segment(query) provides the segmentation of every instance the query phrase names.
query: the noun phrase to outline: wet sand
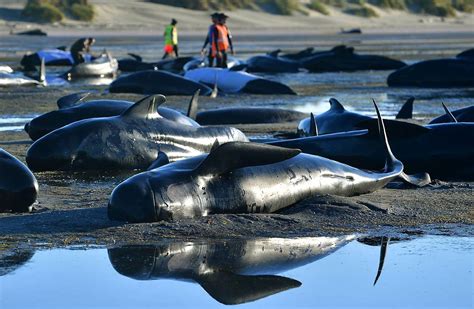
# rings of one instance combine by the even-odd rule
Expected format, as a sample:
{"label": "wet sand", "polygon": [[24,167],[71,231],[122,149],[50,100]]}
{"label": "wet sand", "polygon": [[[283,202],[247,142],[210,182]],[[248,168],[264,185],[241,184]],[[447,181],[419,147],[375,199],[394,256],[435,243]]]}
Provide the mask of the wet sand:
{"label": "wet sand", "polygon": [[[474,236],[474,225],[473,183],[458,182],[452,183],[438,182],[424,188],[409,188],[400,183],[392,183],[386,188],[371,194],[348,198],[329,196],[320,196],[303,201],[276,214],[248,214],[214,215],[193,220],[139,224],[127,224],[108,220],[107,215],[107,202],[112,189],[123,180],[138,171],[123,173],[97,173],[45,172],[36,174],[40,187],[40,193],[33,214],[0,214],[0,243],[20,248],[25,246],[44,247],[107,245],[126,243],[151,243],[168,238],[177,239],[277,237],[292,237],[360,232],[374,234],[420,233]],[[6,106],[6,100],[14,99],[19,109],[34,105],[37,112],[55,109],[54,100],[68,91],[61,93],[42,90],[32,90],[36,95],[10,93],[1,99],[0,106]],[[0,146],[24,161],[27,148],[31,142],[24,131],[11,132],[0,132]],[[281,125],[254,125],[236,126],[251,135],[266,135],[278,132],[292,132],[297,123],[290,123]],[[186,108],[187,97],[172,97],[168,106],[182,110]],[[217,104],[209,98],[201,98],[201,106],[205,107]],[[140,97],[133,95],[121,95],[113,97],[132,99]]]}

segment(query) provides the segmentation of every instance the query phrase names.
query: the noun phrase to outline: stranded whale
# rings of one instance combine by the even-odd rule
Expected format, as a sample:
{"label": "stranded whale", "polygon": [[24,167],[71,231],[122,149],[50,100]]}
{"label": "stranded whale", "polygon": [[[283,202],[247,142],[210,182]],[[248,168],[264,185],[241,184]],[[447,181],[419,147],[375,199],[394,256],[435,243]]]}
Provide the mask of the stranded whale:
{"label": "stranded whale", "polygon": [[381,119],[377,108],[387,163],[383,172],[368,172],[334,161],[321,157],[302,153],[296,149],[289,149],[261,144],[232,142],[218,146],[206,155],[202,155],[172,163],[134,176],[119,184],[111,194],[108,207],[108,214],[110,219],[134,222],[147,222],[188,218],[220,213],[271,213],[296,203],[306,198],[319,194],[330,194],[350,196],[372,192],[383,187],[394,178],[401,177],[416,184],[425,181],[403,174],[403,164],[392,155]]}
{"label": "stranded whale", "polygon": [[124,111],[120,116],[86,119],[75,122],[58,129],[44,136],[32,144],[28,150],[26,158],[29,167],[34,171],[57,170],[128,169],[146,168],[161,154],[166,156],[167,160],[172,161],[197,155],[210,150],[216,139],[220,142],[237,141],[248,141],[244,134],[237,129],[225,127],[206,127],[183,125],[162,117],[157,111],[157,107],[167,101],[163,95],[154,95],[142,99]]}

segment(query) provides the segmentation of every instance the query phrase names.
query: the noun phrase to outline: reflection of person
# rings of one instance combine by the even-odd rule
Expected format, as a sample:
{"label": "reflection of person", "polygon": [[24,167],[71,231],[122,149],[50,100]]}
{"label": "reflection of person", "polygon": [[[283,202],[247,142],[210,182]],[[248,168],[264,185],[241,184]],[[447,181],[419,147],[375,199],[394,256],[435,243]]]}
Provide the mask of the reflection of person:
{"label": "reflection of person", "polygon": [[231,54],[235,54],[234,53],[232,42],[232,37],[230,32],[226,24],[226,19],[227,21],[228,16],[223,13],[221,13],[218,18],[218,22],[216,25],[216,27],[218,34],[216,57],[218,67],[227,68],[227,54],[230,47]]}
{"label": "reflection of person", "polygon": [[95,43],[95,39],[91,37],[89,38],[82,38],[78,40],[71,46],[70,51],[75,65],[81,63],[85,62],[84,55],[90,53],[90,49],[93,44]]}
{"label": "reflection of person", "polygon": [[167,58],[173,55],[173,53],[175,57],[179,57],[178,50],[178,31],[176,26],[178,22],[177,21],[176,19],[172,19],[170,24],[165,28],[164,35],[165,43],[164,52],[165,52],[162,58],[163,59]]}
{"label": "reflection of person", "polygon": [[209,67],[213,67],[214,60],[215,56],[213,53],[213,44],[217,44],[217,33],[216,24],[218,23],[219,13],[216,12],[209,16],[211,16],[212,25],[209,26],[208,33],[201,51],[201,54],[204,56],[206,49],[207,44],[211,45],[210,46],[208,57]]}

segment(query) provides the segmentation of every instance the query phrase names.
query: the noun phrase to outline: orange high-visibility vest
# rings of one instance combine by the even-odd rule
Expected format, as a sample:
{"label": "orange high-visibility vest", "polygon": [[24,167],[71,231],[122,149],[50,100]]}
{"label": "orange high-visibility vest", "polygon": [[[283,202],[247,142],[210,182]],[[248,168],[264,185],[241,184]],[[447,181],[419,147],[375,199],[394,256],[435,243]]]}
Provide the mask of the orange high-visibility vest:
{"label": "orange high-visibility vest", "polygon": [[212,54],[214,57],[217,53],[217,49],[219,51],[227,51],[229,47],[228,33],[228,29],[225,25],[221,25],[217,24],[215,26],[217,30],[218,35],[217,42],[217,47],[216,49],[215,42],[212,36],[211,35],[212,43]]}

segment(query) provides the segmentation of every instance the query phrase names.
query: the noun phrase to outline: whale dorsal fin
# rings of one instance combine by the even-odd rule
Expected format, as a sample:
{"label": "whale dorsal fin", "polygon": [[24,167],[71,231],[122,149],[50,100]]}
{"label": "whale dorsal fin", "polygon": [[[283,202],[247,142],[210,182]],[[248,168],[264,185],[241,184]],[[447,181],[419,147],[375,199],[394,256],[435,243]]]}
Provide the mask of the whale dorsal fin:
{"label": "whale dorsal fin", "polygon": [[410,97],[404,104],[401,108],[397,115],[396,114],[396,119],[411,119],[413,116],[413,104],[415,99],[414,97]]}
{"label": "whale dorsal fin", "polygon": [[450,122],[456,123],[458,122],[454,115],[453,115],[444,103],[442,101],[442,105],[445,111],[447,116],[450,120]]}
{"label": "whale dorsal fin", "polygon": [[268,56],[273,57],[278,57],[278,55],[281,51],[281,49],[278,49],[267,53]]}
{"label": "whale dorsal fin", "polygon": [[193,95],[191,99],[188,107],[187,116],[192,119],[196,121],[196,117],[198,108],[198,103],[200,91],[200,89],[197,89],[195,93]]}
{"label": "whale dorsal fin", "polygon": [[129,117],[146,119],[161,118],[156,109],[161,105],[166,102],[166,98],[162,95],[150,95],[138,101],[122,113],[120,117],[124,117],[131,118]]}
{"label": "whale dorsal fin", "polygon": [[61,98],[57,100],[57,105],[59,109],[62,109],[71,107],[79,104],[83,102],[84,99],[88,97],[91,93],[89,92],[79,92],[81,93],[76,93],[61,97]]}
{"label": "whale dorsal fin", "polygon": [[318,129],[315,117],[314,117],[313,113],[310,113],[310,133],[309,131],[310,136],[319,136]]}
{"label": "whale dorsal fin", "polygon": [[219,302],[227,305],[240,304],[254,301],[284,291],[301,286],[300,282],[293,279],[275,275],[243,275],[237,274],[227,271],[214,271],[214,272],[203,274],[195,278],[195,281],[199,283],[209,295]]}
{"label": "whale dorsal fin", "polygon": [[128,53],[128,55],[135,59],[136,61],[141,62],[142,62],[142,57],[136,54],[132,53]]}
{"label": "whale dorsal fin", "polygon": [[329,102],[330,102],[331,107],[330,108],[331,111],[342,112],[346,111],[345,110],[344,106],[337,100],[334,98],[330,98]]}
{"label": "whale dorsal fin", "polygon": [[301,152],[299,149],[291,149],[263,144],[244,142],[228,142],[217,147],[213,150],[208,155],[194,171],[199,175],[215,175],[224,174],[239,168],[277,163],[291,158],[297,155]]}

